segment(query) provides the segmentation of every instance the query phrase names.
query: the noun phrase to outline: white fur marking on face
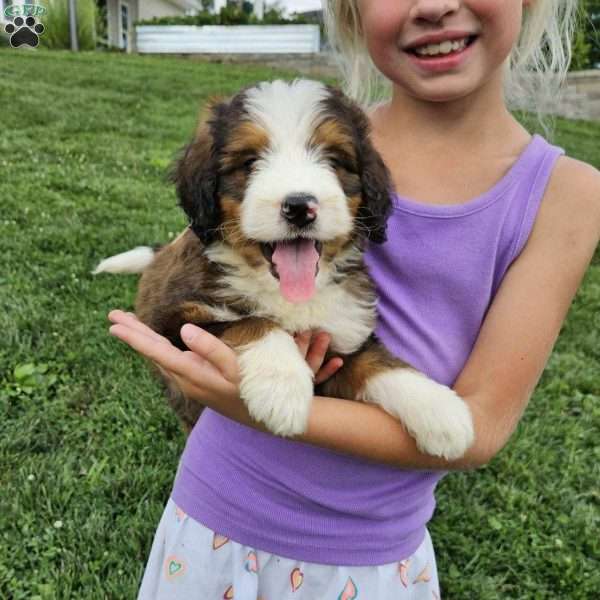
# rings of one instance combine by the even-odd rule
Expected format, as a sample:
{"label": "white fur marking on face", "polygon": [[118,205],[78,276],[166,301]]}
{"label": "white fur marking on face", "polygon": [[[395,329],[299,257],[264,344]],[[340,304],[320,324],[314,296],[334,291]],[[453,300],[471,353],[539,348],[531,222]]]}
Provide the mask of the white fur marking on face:
{"label": "white fur marking on face", "polygon": [[262,84],[247,91],[246,106],[247,114],[266,131],[269,138],[269,150],[256,164],[254,172],[249,179],[241,210],[241,228],[246,237],[261,241],[272,241],[290,238],[289,226],[280,213],[283,200],[288,194],[301,193],[313,195],[318,200],[317,218],[308,235],[313,239],[326,240],[351,233],[352,227],[352,218],[343,189],[333,169],[326,163],[318,150],[308,148],[308,143],[316,127],[324,117],[321,102],[328,97],[328,91],[322,83],[308,80],[299,80],[289,83],[278,81]]}
{"label": "white fur marking on face", "polygon": [[400,419],[408,431],[416,440],[418,448],[429,455],[444,457],[449,460],[461,457],[474,441],[474,432],[471,414],[467,404],[451,389],[428,378],[424,374],[409,368],[385,371],[370,378],[357,399],[379,405],[391,415]]}
{"label": "white fur marking on face", "polygon": [[259,340],[241,347],[237,349],[241,377],[240,394],[246,405],[251,416],[256,420],[265,424],[269,430],[278,435],[289,436],[300,434],[306,430],[313,394],[313,373],[291,336],[282,330],[273,330]]}

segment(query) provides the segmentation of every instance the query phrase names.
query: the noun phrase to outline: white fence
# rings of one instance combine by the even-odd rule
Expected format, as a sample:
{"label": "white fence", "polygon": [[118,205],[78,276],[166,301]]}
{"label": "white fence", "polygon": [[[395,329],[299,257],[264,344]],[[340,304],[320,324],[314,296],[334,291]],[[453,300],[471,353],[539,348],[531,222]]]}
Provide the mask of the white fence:
{"label": "white fence", "polygon": [[141,25],[136,27],[136,44],[138,53],[173,53],[180,54],[195,53],[266,54],[315,53],[320,51],[320,29],[315,25],[212,26],[161,26]]}

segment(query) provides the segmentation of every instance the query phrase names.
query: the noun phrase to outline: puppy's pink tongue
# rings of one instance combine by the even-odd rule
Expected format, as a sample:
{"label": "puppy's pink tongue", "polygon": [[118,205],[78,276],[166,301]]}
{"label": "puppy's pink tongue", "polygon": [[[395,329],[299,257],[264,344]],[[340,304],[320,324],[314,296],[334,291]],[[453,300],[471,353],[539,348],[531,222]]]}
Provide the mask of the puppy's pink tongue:
{"label": "puppy's pink tongue", "polygon": [[315,287],[316,268],[319,258],[314,241],[301,238],[290,242],[277,242],[272,257],[272,261],[276,266],[280,281],[280,290],[285,299],[294,303],[307,301],[315,294]]}

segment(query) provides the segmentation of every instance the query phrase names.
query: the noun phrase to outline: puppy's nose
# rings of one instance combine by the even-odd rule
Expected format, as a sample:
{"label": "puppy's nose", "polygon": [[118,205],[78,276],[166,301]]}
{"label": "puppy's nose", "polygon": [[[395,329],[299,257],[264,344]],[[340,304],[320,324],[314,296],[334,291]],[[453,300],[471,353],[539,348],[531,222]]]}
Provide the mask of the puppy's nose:
{"label": "puppy's nose", "polygon": [[317,216],[317,211],[318,201],[313,195],[304,193],[294,193],[286,196],[282,204],[281,213],[287,221],[299,227],[303,227],[313,222]]}

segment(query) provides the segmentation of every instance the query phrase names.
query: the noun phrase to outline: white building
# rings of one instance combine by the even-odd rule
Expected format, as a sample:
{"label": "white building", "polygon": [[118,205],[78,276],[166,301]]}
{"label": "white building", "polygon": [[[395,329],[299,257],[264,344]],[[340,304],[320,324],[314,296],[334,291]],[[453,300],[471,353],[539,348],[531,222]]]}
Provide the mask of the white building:
{"label": "white building", "polygon": [[109,45],[121,48],[128,52],[135,50],[135,38],[134,23],[138,21],[156,17],[175,16],[182,16],[195,13],[202,9],[202,4],[200,0],[105,0],[107,19],[107,35]]}

